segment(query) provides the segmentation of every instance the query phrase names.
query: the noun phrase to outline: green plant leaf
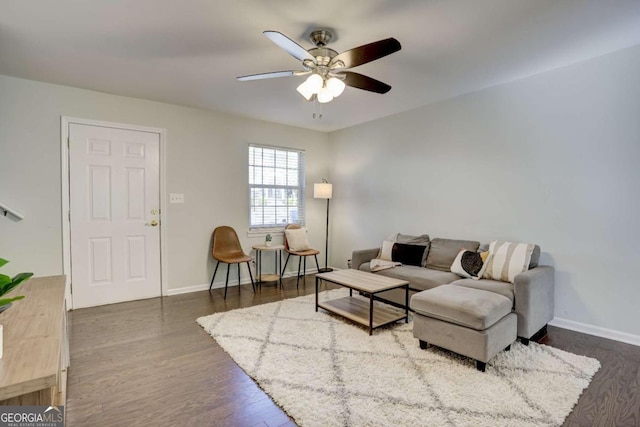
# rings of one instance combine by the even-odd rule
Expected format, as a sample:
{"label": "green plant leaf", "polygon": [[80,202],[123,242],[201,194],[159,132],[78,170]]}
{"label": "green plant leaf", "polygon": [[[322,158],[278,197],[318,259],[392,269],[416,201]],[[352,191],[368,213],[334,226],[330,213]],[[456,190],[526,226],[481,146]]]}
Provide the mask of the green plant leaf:
{"label": "green plant leaf", "polygon": [[7,264],[9,261],[5,259],[1,258],[0,259],[0,267],[1,267]]}
{"label": "green plant leaf", "polygon": [[11,282],[0,287],[0,296],[1,296],[9,292],[15,288],[19,285],[24,281],[33,276],[33,273],[19,273],[11,279]]}
{"label": "green plant leaf", "polygon": [[21,295],[22,296],[18,296],[10,298],[0,299],[0,306],[2,306],[18,300],[21,300],[25,298],[25,296]]}
{"label": "green plant leaf", "polygon": [[34,273],[30,272],[26,272],[24,273],[20,273],[15,276],[12,278],[12,282],[17,285],[33,276]]}
{"label": "green plant leaf", "polygon": [[6,288],[11,286],[12,282],[11,278],[9,276],[1,275],[0,276],[0,296],[6,293],[5,290]]}

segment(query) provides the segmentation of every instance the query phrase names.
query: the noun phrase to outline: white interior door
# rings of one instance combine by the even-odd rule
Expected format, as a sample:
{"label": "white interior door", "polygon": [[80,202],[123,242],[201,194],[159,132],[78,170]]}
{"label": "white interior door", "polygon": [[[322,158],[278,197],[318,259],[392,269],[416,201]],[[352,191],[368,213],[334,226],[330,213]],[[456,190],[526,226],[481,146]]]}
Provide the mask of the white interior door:
{"label": "white interior door", "polygon": [[72,123],[69,127],[69,169],[71,252],[71,279],[73,308],[85,307],[153,297],[161,295],[159,190],[159,155],[160,135],[157,133]]}

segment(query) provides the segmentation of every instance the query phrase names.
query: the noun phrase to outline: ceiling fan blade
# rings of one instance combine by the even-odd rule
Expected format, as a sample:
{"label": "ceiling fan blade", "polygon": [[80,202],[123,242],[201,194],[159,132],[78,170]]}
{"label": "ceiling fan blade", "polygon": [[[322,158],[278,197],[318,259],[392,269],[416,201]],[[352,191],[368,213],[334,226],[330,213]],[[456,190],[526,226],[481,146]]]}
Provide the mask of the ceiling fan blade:
{"label": "ceiling fan blade", "polygon": [[343,68],[352,68],[378,59],[398,51],[402,48],[399,41],[394,38],[388,38],[354,48],[339,54],[332,59],[331,64],[332,65],[338,64],[338,60],[345,64]]}
{"label": "ceiling fan blade", "polygon": [[387,93],[392,87],[382,82],[367,76],[357,73],[346,71],[337,74],[345,76],[344,83],[348,86],[360,89],[382,94]]}
{"label": "ceiling fan blade", "polygon": [[247,81],[265,79],[273,78],[286,77],[296,75],[304,75],[310,72],[304,71],[295,71],[282,71],[262,73],[237,77],[237,81]]}
{"label": "ceiling fan blade", "polygon": [[263,34],[267,37],[273,42],[281,48],[297,59],[302,61],[306,59],[312,60],[315,64],[315,58],[310,54],[301,46],[294,41],[289,38],[281,33],[276,31],[264,31]]}

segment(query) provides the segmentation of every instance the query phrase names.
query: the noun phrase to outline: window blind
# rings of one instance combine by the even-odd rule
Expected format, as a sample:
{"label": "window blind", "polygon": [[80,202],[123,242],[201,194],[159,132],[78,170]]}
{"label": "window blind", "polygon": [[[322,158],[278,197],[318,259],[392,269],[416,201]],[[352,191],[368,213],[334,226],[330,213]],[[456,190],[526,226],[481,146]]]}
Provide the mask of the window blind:
{"label": "window blind", "polygon": [[250,144],[248,164],[249,174],[250,222],[250,228],[264,228],[283,227],[289,223],[305,224],[305,151],[291,149]]}

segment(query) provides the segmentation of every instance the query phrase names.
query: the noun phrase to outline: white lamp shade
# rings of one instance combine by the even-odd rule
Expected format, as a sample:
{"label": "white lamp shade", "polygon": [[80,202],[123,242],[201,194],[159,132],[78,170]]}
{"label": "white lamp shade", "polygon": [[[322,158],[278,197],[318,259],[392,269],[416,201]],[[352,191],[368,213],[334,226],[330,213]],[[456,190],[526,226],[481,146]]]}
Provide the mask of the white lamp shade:
{"label": "white lamp shade", "polygon": [[332,197],[332,184],[330,183],[314,183],[314,198],[323,199],[331,199]]}
{"label": "white lamp shade", "polygon": [[297,90],[308,102],[314,94],[314,93],[309,86],[306,81],[305,81],[297,87]]}
{"label": "white lamp shade", "polygon": [[323,87],[324,82],[322,77],[320,75],[316,74],[312,74],[306,79],[305,83],[309,90],[313,93],[318,93]]}
{"label": "white lamp shade", "polygon": [[322,103],[326,103],[331,101],[334,98],[331,92],[328,87],[324,86],[318,93],[317,96],[318,102]]}
{"label": "white lamp shade", "polygon": [[326,86],[329,90],[331,93],[333,97],[338,97],[344,90],[346,85],[343,81],[335,77],[332,77],[327,81]]}

